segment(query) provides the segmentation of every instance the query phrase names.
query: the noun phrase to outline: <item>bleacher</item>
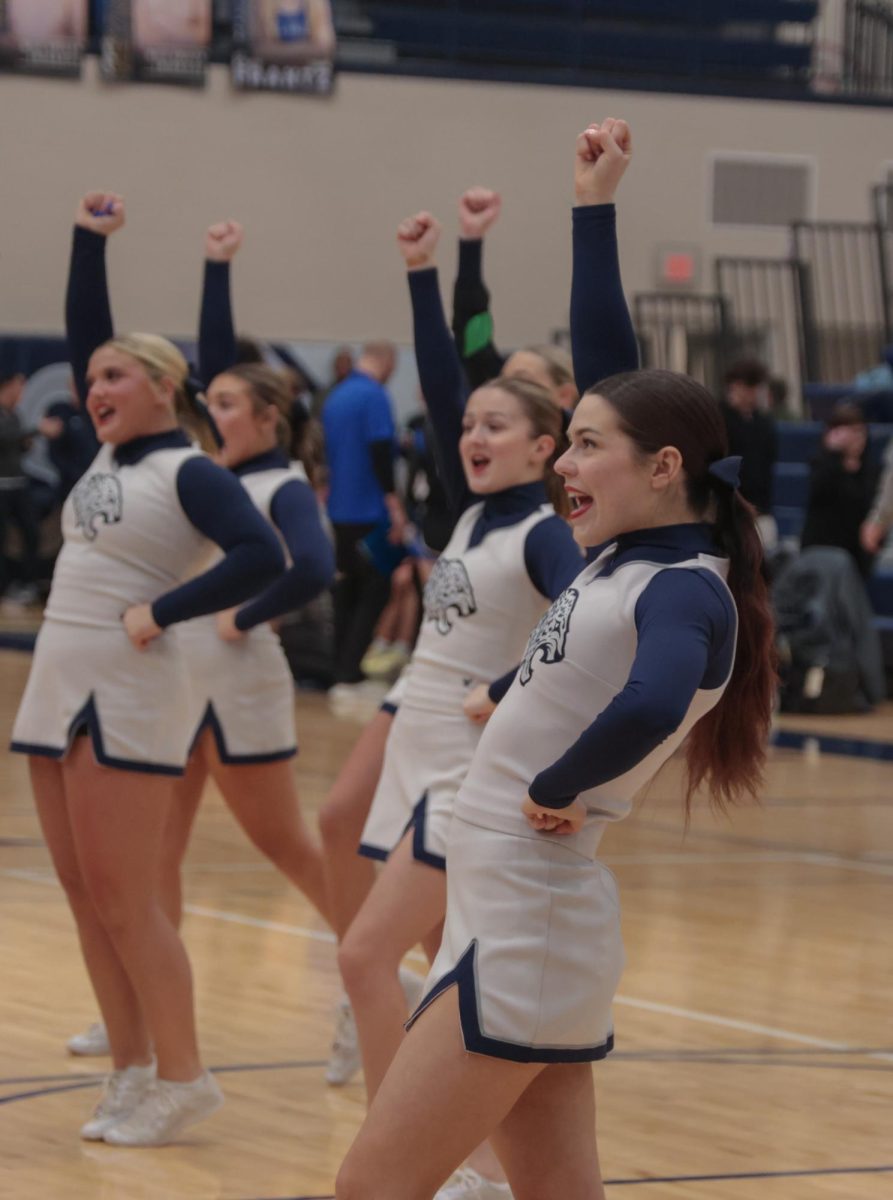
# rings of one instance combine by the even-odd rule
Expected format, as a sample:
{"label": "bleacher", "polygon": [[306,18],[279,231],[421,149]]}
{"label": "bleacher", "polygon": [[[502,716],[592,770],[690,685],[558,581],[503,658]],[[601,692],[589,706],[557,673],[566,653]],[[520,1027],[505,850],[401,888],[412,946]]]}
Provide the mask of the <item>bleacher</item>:
{"label": "bleacher", "polygon": [[[824,425],[818,421],[780,422],[777,427],[779,456],[775,468],[774,514],[782,540],[799,538],[804,523],[809,490],[810,463],[819,451]],[[882,561],[877,565],[868,583],[868,590],[885,647],[885,661],[893,663],[893,563],[887,565]],[[869,427],[869,454],[879,460],[889,439],[893,436],[893,424],[874,424]]]}
{"label": "bleacher", "polygon": [[517,69],[552,80],[563,75],[568,82],[634,81],[684,79],[690,84],[717,82],[806,86],[811,65],[813,24],[819,12],[818,0],[678,0],[672,5],[660,0],[358,0],[335,5],[341,54],[346,65],[361,66],[365,48],[371,66],[381,69],[389,60],[394,70],[463,74],[463,68]]}

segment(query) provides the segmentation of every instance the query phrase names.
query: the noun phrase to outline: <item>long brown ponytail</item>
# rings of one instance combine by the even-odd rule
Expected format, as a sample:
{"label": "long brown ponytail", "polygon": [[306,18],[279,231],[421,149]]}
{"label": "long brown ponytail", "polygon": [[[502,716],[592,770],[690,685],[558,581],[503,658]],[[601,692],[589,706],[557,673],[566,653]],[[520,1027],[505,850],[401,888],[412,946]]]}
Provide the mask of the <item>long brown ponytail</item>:
{"label": "long brown ponytail", "polygon": [[665,446],[675,446],[682,456],[688,504],[697,515],[713,523],[718,549],[729,558],[728,585],[739,613],[736,655],[731,678],[719,703],[695,725],[686,742],[687,770],[686,812],[690,811],[692,796],[701,784],[706,784],[712,804],[720,810],[746,796],[756,797],[762,781],[776,679],[773,623],[762,563],[762,547],[753,510],[736,489],[709,473],[710,466],[728,455],[728,438],[719,405],[706,389],[685,375],[660,370],[647,370],[610,377],[591,390],[609,403],[617,415],[620,427],[643,455],[653,454]]}

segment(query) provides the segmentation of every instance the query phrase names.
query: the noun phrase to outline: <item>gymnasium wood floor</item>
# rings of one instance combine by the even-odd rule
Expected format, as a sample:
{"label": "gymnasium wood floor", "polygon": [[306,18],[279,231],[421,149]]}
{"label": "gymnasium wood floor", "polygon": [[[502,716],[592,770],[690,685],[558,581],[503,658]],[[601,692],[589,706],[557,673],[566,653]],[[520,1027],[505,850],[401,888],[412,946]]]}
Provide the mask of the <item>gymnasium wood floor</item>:
{"label": "gymnasium wood floor", "polygon": [[[764,804],[719,821],[700,811],[684,835],[672,764],[633,818],[609,831],[602,852],[621,882],[628,964],[615,1012],[618,1051],[596,1069],[602,1158],[609,1197],[654,1200],[879,1200],[893,1196],[893,953],[893,762],[820,753],[813,743],[773,752]],[[0,907],[4,964],[0,995],[0,1196],[23,1200],[281,1200],[330,1196],[336,1168],[363,1116],[363,1086],[327,1089],[323,1075],[338,984],[331,940],[305,904],[248,845],[213,791],[206,796],[187,866],[185,935],[194,963],[204,1052],[228,1095],[224,1109],[172,1148],[139,1151],[81,1143],[76,1130],[92,1103],[103,1061],[67,1058],[64,1039],[94,1019],[95,1011],[63,897],[52,875],[31,804],[24,759],[3,755],[0,806]],[[330,717],[322,698],[298,697],[302,751],[297,767],[305,806],[315,811],[359,726]],[[829,733],[893,743],[893,712],[867,718],[785,722],[816,737]],[[4,742],[30,662],[27,654],[0,653]]]}

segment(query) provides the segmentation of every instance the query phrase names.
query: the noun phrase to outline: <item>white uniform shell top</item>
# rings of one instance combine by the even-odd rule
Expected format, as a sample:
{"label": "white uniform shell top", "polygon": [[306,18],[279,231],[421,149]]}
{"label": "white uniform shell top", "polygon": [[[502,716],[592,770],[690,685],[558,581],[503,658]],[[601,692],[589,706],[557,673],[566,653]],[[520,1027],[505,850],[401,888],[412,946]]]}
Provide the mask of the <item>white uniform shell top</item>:
{"label": "white uniform shell top", "polygon": [[459,519],[448,543],[435,565],[424,589],[422,625],[413,656],[413,673],[407,682],[403,704],[454,713],[457,705],[457,681],[491,682],[505,673],[517,662],[530,630],[549,603],[529,579],[524,559],[525,542],[533,526],[556,515],[551,505],[543,505],[513,525],[492,530],[476,546],[469,546],[472,531],[485,506],[481,502],[468,508]]}
{"label": "white uniform shell top", "polygon": [[[180,643],[189,668],[190,725],[193,745],[206,726],[212,731],[221,761],[232,765],[271,762],[297,754],[294,711],[294,682],[278,637],[267,621],[252,628],[237,642],[225,642],[218,636],[216,615],[207,615],[184,623],[179,627]],[[309,483],[302,464],[295,462],[287,466],[247,472],[239,480],[260,512],[275,530],[271,512],[272,500],[283,485],[293,481]],[[288,567],[292,562],[287,545],[279,534]]]}
{"label": "white uniform shell top", "polygon": [[45,620],[98,627],[120,627],[122,613],[131,605],[153,601],[188,577],[198,574],[208,564],[211,544],[188,520],[177,499],[177,475],[184,461],[203,453],[193,446],[157,449],[132,465],[115,463],[113,446],[103,444],[91,466],[66,499],[62,512],[63,546],[56,563],[52,585],[44,615]]}
{"label": "white uniform shell top", "polygon": [[65,542],[59,555],[27,685],[15,723],[12,744],[15,750],[62,759],[78,729],[88,729],[98,762],[121,769],[181,775],[189,747],[186,669],[178,649],[177,628],[167,630],[142,653],[131,645],[121,619],[129,606],[153,601],[207,566],[212,544],[190,523],[178,499],[177,476],[184,462],[203,453],[195,447],[158,448],[132,464],[117,464],[112,447],[105,444],[65,502],[61,521]]}
{"label": "white uniform shell top", "polygon": [[[707,568],[725,583],[728,563],[724,558],[702,554],[671,565],[632,560],[601,578],[601,571],[613,554],[610,547],[556,600],[531,634],[516,678],[485,729],[478,752],[457,800],[455,812],[489,828],[539,839],[519,810],[534,777],[560,757],[626,685],[637,648],[635,613],[637,600],[658,571]],[[678,730],[626,773],[579,795],[590,815],[586,830],[575,836],[561,835],[564,845],[583,844],[592,855],[606,823],[627,816],[634,798],[684,740],[695,723],[718,702],[726,682],[720,688],[697,691]]]}
{"label": "white uniform shell top", "polygon": [[551,505],[542,505],[516,523],[491,530],[477,546],[468,545],[483,506],[477,503],[462,515],[424,590],[424,621],[411,662],[400,681],[399,707],[387,743],[384,765],[361,840],[360,852],[366,856],[385,860],[411,824],[413,828],[413,853],[416,860],[442,870],[454,800],[480,740],[481,726],[468,721],[462,709],[463,699],[476,684],[492,682],[517,665],[529,632],[549,603],[531,581],[525,562],[525,544],[532,527],[556,516]]}

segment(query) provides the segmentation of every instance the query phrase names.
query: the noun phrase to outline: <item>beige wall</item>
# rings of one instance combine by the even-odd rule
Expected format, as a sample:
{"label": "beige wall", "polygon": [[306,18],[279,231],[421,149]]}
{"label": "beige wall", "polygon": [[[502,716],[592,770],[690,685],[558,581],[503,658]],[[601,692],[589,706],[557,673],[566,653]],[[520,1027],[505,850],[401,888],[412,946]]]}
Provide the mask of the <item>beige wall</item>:
{"label": "beige wall", "polygon": [[[267,336],[330,340],[385,334],[405,343],[410,337],[407,297],[392,233],[399,218],[423,206],[441,215],[453,231],[456,196],[468,183],[483,182],[504,192],[506,212],[488,250],[487,276],[494,291],[498,338],[505,346],[538,339],[566,319],[569,261],[569,215],[573,138],[586,120],[625,115],[633,124],[637,155],[621,191],[621,240],[627,291],[652,288],[656,243],[696,242],[704,248],[706,286],[713,252],[775,254],[785,250],[784,232],[710,229],[706,196],[710,154],[727,151],[814,156],[818,164],[818,217],[860,219],[868,215],[868,185],[882,177],[893,154],[893,110],[342,75],[334,100],[233,94],[224,68],[213,68],[207,91],[98,84],[92,59],[81,84],[0,76],[0,330],[59,330],[70,220],[78,194],[93,186],[121,190],[129,200],[129,226],[117,239],[110,261],[117,325],[188,335],[194,331],[203,228],[212,220],[233,214],[246,224],[249,236],[236,273],[239,326]],[[453,268],[452,236],[442,258],[449,274]]]}

